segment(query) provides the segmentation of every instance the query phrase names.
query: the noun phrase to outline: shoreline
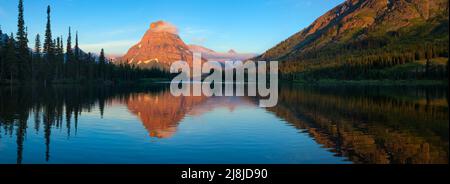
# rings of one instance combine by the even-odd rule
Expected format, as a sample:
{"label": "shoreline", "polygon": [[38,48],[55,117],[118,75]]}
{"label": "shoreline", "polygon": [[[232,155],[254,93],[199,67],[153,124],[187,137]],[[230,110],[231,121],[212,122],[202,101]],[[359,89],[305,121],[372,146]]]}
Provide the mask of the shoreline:
{"label": "shoreline", "polygon": [[[279,83],[286,84],[307,85],[340,86],[349,86],[353,85],[358,86],[416,86],[448,86],[448,80],[347,80],[325,79],[321,79],[317,80],[279,80]],[[165,83],[170,83],[171,80],[160,78],[148,78],[144,79],[140,79],[136,81],[95,81],[73,82],[55,82],[47,84],[47,86],[62,86],[69,85],[67,86],[80,85],[103,85],[107,86],[116,85],[132,84],[139,85],[158,84]],[[0,83],[0,87],[17,86],[46,86],[35,82],[17,83],[9,84],[11,83],[4,83]]]}
{"label": "shoreline", "polygon": [[330,85],[330,86],[334,85],[338,86],[341,85],[350,86],[348,85],[365,86],[369,86],[373,85],[380,86],[448,86],[448,80],[347,80],[325,79],[320,79],[313,81],[301,80],[285,81],[281,81],[284,82],[302,85]]}

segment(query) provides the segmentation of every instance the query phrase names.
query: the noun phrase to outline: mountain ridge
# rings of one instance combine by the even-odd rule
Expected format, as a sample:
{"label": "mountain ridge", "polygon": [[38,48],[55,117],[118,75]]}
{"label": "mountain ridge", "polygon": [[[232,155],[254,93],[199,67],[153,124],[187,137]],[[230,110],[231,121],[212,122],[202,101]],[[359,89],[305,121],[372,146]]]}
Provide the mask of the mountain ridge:
{"label": "mountain ridge", "polygon": [[198,45],[190,44],[189,47],[192,52],[200,52],[205,59],[211,61],[225,62],[226,61],[243,61],[254,57],[258,55],[257,54],[251,53],[239,53],[237,52],[233,49],[231,49],[227,52],[217,52],[211,49]]}
{"label": "mountain ridge", "polygon": [[[444,79],[448,72],[448,65],[431,61],[432,58],[448,58],[448,47],[449,37],[448,0],[391,0],[387,1],[369,0],[347,0],[324,14],[307,27],[286,39],[257,57],[253,60],[280,61],[280,71],[287,80],[328,78],[345,80],[358,79]],[[387,72],[387,68],[395,68],[400,65],[405,67],[397,72]],[[420,64],[421,60],[426,60],[425,64]]]}
{"label": "mountain ridge", "polygon": [[[418,0],[391,0],[387,1],[369,0],[348,0],[334,8],[323,15],[316,20],[308,27],[290,37],[264,53],[259,57],[266,60],[275,59],[282,59],[296,51],[307,51],[313,49],[319,49],[330,43],[347,41],[355,36],[361,36],[357,39],[364,39],[369,33],[379,31],[375,29],[387,28],[386,32],[395,31],[410,25],[412,20],[421,18],[427,20],[442,12],[442,5],[448,5],[448,0],[432,0],[428,1]],[[429,7],[415,10],[412,6],[417,7]],[[393,21],[395,19],[401,19],[403,20]],[[446,8],[447,14],[448,16],[448,8]]]}

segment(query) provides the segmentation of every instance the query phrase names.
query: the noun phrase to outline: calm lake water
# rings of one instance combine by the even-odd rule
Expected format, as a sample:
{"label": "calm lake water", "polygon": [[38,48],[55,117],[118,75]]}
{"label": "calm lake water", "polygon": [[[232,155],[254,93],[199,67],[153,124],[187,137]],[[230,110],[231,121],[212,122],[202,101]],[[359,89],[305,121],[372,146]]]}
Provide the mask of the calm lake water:
{"label": "calm lake water", "polygon": [[136,163],[140,164],[163,163],[251,163],[311,164],[332,163],[343,164],[360,163],[448,163],[449,153],[449,114],[448,87],[342,87],[310,87],[291,85],[280,85],[279,104],[272,108],[259,108],[256,98],[242,97],[173,97],[166,86],[161,84],[143,87],[57,87],[41,89],[28,87],[0,88],[0,163],[50,163]]}

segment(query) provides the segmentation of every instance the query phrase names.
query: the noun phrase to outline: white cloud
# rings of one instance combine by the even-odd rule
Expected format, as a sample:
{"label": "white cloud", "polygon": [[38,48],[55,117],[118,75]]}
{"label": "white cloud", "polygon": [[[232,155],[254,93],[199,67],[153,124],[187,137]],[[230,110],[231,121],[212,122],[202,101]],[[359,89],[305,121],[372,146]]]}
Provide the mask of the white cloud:
{"label": "white cloud", "polygon": [[156,32],[167,32],[175,34],[178,34],[178,28],[174,25],[170,23],[162,21],[158,21],[153,23],[150,25],[151,30],[152,30]]}
{"label": "white cloud", "polygon": [[129,48],[138,42],[139,41],[133,40],[116,40],[118,41],[113,41],[97,43],[88,43],[86,44],[80,43],[80,48],[86,52],[99,53],[102,48],[104,49],[106,53],[110,54],[121,55],[127,52],[128,48]]}

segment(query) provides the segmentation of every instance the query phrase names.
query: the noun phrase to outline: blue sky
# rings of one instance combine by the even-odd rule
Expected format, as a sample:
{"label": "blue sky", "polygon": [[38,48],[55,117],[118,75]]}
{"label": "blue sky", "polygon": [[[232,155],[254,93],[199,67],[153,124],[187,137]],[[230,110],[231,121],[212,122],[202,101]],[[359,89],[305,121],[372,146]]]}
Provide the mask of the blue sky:
{"label": "blue sky", "polygon": [[[68,27],[79,31],[80,47],[84,50],[97,53],[103,47],[108,54],[120,55],[125,53],[133,44],[137,43],[148,28],[151,22],[162,20],[172,23],[178,27],[181,38],[188,44],[196,44],[205,46],[214,50],[223,52],[233,49],[239,52],[246,52],[261,53],[309,25],[322,14],[344,1],[342,0],[190,0],[154,0],[24,0],[26,25],[29,30],[30,47],[34,45],[34,38],[37,33],[43,35],[46,21],[46,6],[50,5],[52,9],[52,29],[55,36],[63,35],[66,40]],[[16,32],[17,18],[17,0],[0,0],[0,22],[3,32]]]}

